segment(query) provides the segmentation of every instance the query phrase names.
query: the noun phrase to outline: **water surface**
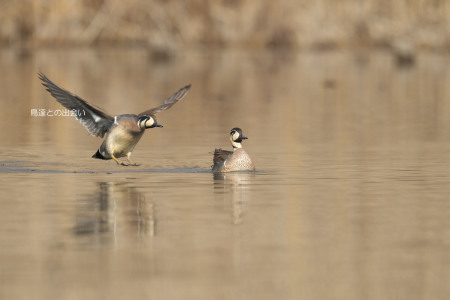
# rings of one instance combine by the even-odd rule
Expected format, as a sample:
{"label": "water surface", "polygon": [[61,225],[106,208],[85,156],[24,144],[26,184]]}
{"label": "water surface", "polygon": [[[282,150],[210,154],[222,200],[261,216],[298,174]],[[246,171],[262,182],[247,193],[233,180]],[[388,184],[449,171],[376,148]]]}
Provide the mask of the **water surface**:
{"label": "water surface", "polygon": [[[166,62],[155,61],[143,50],[98,50],[55,51],[45,50],[20,55],[4,50],[0,54],[0,63],[4,76],[0,82],[2,108],[0,114],[0,299],[97,299],[102,298],[217,299],[444,299],[450,292],[450,203],[447,198],[450,193],[450,92],[449,57],[438,54],[420,54],[412,67],[399,67],[388,53],[323,52],[319,53],[254,53],[235,51],[212,53],[189,51]],[[57,110],[62,108],[40,85],[36,73],[39,69],[58,84],[113,114],[140,112],[155,106],[185,84],[192,83],[191,93],[172,108],[158,115],[158,122],[165,126],[147,131],[131,156],[139,167],[119,167],[114,162],[91,159],[102,140],[90,136],[73,117],[31,116],[31,109]],[[255,173],[214,175],[209,171],[214,147],[229,148],[228,131],[237,125],[250,138],[243,143],[259,171]]]}

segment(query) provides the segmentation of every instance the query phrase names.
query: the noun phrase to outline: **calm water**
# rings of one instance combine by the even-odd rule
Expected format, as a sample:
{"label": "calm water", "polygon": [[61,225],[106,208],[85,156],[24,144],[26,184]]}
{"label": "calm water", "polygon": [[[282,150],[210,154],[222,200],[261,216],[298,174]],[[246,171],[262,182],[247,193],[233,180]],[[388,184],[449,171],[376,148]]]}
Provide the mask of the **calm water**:
{"label": "calm water", "polygon": [[[0,82],[0,191],[0,299],[7,299],[437,299],[446,299],[450,292],[450,57],[439,54],[420,54],[412,67],[399,68],[389,53],[326,52],[322,53],[251,53],[230,51],[217,53],[188,52],[165,62],[154,61],[144,50],[40,51],[33,53],[0,52],[0,64],[3,76]],[[60,85],[113,114],[137,113],[155,106],[185,84],[192,83],[191,93],[171,109],[157,115],[164,128],[149,129],[131,156],[140,167],[118,167],[114,162],[90,159],[102,141],[90,136],[73,117],[32,117],[32,109],[56,110],[62,108],[40,85],[36,74],[39,69]],[[254,174],[231,174],[216,176],[209,172],[214,147],[229,148],[228,132],[238,125],[250,139],[243,143],[259,171]]]}

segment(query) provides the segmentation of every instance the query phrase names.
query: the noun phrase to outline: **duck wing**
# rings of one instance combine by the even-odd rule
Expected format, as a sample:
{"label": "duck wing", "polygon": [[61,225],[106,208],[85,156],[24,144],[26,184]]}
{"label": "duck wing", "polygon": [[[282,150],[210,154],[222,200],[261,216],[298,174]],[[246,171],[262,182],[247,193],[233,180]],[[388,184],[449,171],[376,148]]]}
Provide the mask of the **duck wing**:
{"label": "duck wing", "polygon": [[161,104],[157,107],[147,110],[139,114],[138,117],[148,115],[152,116],[157,113],[164,110],[168,109],[171,107],[185,96],[188,92],[190,90],[191,84],[189,84],[179,90],[170,97],[168,98]]}
{"label": "duck wing", "polygon": [[233,155],[233,151],[224,150],[219,148],[220,149],[215,149],[213,159],[213,164],[216,165],[220,165],[222,164],[229,158]]}
{"label": "duck wing", "polygon": [[66,90],[58,86],[42,73],[38,73],[40,79],[48,92],[61,104],[68,109],[75,112],[75,116],[92,136],[104,137],[105,134],[114,122],[114,118],[99,108],[89,103],[78,96],[69,92]]}

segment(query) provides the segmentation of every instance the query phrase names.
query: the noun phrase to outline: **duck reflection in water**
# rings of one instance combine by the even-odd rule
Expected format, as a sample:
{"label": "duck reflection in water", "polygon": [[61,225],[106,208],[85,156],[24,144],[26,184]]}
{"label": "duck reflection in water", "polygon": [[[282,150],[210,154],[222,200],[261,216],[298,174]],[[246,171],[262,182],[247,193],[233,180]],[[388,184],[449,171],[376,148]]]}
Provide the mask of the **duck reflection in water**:
{"label": "duck reflection in water", "polygon": [[222,202],[224,206],[231,205],[232,215],[232,221],[234,224],[238,224],[242,223],[242,216],[245,211],[246,206],[249,200],[248,189],[255,176],[254,172],[232,172],[228,173],[213,173],[215,200]]}
{"label": "duck reflection in water", "polygon": [[85,196],[80,202],[81,206],[78,210],[75,220],[74,233],[77,235],[95,235],[107,233],[112,233],[115,243],[119,236],[127,237],[131,238],[135,237],[139,240],[143,238],[155,235],[156,229],[156,222],[154,218],[154,212],[153,203],[148,202],[143,195],[137,188],[131,186],[126,182],[101,182],[98,184],[100,192]]}

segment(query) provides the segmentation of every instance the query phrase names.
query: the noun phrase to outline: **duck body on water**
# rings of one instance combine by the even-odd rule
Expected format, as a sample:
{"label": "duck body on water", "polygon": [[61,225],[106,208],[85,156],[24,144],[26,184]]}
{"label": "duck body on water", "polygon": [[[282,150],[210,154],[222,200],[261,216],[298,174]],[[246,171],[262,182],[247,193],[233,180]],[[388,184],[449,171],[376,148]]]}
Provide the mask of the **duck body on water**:
{"label": "duck body on water", "polygon": [[246,151],[242,147],[242,141],[249,138],[244,136],[241,129],[235,126],[230,132],[230,141],[233,147],[233,151],[224,150],[220,149],[215,149],[214,153],[212,171],[215,173],[229,172],[248,171],[254,171],[255,167],[250,157]]}

